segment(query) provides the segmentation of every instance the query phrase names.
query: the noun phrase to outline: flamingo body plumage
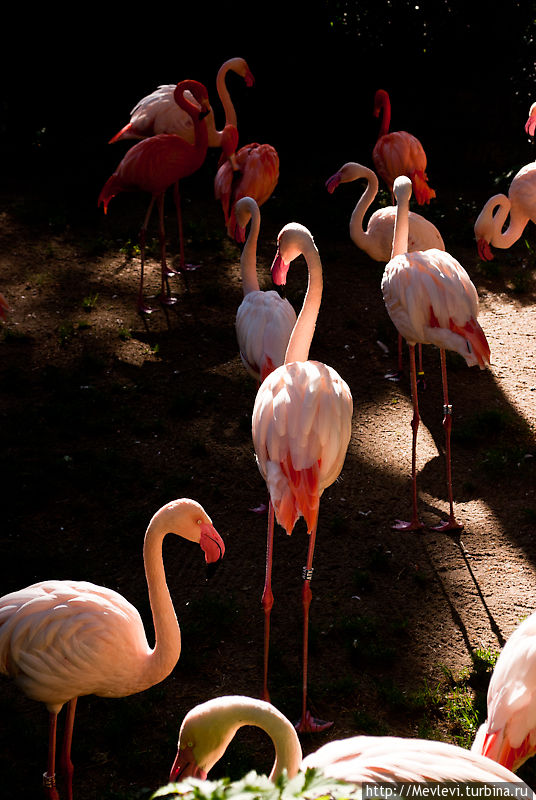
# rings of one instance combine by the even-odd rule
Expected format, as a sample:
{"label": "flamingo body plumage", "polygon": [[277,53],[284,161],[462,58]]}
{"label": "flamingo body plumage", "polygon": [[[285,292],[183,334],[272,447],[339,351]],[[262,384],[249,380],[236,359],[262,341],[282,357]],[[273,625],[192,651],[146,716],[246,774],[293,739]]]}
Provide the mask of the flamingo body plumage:
{"label": "flamingo body plumage", "polygon": [[515,772],[521,767],[524,762],[536,753],[536,612],[521,622],[506,642],[495,665],[488,689],[487,700],[487,719],[478,732],[472,747],[474,751],[482,754]]}
{"label": "flamingo body plumage", "polygon": [[525,124],[525,131],[529,136],[533,137],[536,131],[536,103],[533,103],[530,108],[529,115]]}
{"label": "flamingo body plumage", "polygon": [[[160,86],[153,92],[140,100],[132,110],[130,120],[110,141],[110,143],[131,139],[143,139],[163,133],[178,135],[190,144],[194,144],[196,136],[191,116],[175,103],[174,94],[176,84],[168,84]],[[237,126],[237,115],[226,85],[226,78],[229,71],[233,71],[243,78],[248,88],[254,85],[254,77],[246,61],[238,57],[227,60],[218,71],[216,83],[217,91],[225,113],[225,123]],[[220,147],[223,130],[216,130],[213,110],[211,106],[206,118],[208,147]],[[187,98],[194,104],[198,102],[191,93],[186,93]]]}
{"label": "flamingo body plumage", "polygon": [[381,125],[377,141],[373,150],[372,157],[377,172],[387,185],[388,189],[392,194],[395,178],[401,175],[406,175],[412,182],[415,199],[419,205],[429,203],[436,195],[435,191],[429,186],[426,172],[427,166],[427,157],[421,142],[413,135],[405,131],[389,132],[391,113],[391,107],[388,93],[380,88],[375,95],[373,112],[376,117],[381,116]]}
{"label": "flamingo body plumage", "polygon": [[274,290],[264,291],[260,289],[257,273],[256,251],[260,225],[260,213],[258,205],[253,198],[243,197],[236,203],[235,212],[238,226],[245,229],[250,221],[250,231],[242,251],[240,260],[243,298],[236,315],[235,326],[240,355],[245,368],[251,376],[261,383],[271,371],[283,364],[289,339],[296,322],[296,314],[291,304]]}
{"label": "flamingo body plumage", "polygon": [[254,142],[240,148],[234,155],[233,159],[227,159],[220,166],[216,174],[214,182],[215,198],[221,202],[227,234],[238,242],[243,242],[245,235],[244,229],[236,226],[235,205],[240,198],[248,196],[253,198],[259,206],[265,203],[272,194],[278,182],[279,176],[279,155],[273,146],[268,144],[261,144]]}
{"label": "flamingo body plumage", "polygon": [[275,782],[285,769],[290,779],[311,768],[319,769],[326,776],[358,786],[364,783],[389,784],[399,782],[417,783],[434,782],[471,783],[495,785],[499,782],[510,783],[534,796],[527,784],[509,770],[485,757],[450,743],[420,739],[383,736],[356,736],[329,742],[304,758],[299,740],[292,724],[278,709],[268,702],[240,696],[225,696],[212,699],[193,708],[185,716],[180,729],[176,757],[171,769],[170,781],[184,780],[189,777],[206,778],[211,769],[223,755],[240,728],[249,725],[258,727],[267,733],[274,745],[275,757],[269,778]]}
{"label": "flamingo body plumage", "polygon": [[[506,249],[513,245],[521,236],[526,226],[529,221],[536,222],[536,163],[532,162],[521,168],[512,179],[507,196],[501,193],[492,196],[484,205],[474,225],[474,231],[479,255],[482,260],[489,261],[494,258],[490,245],[497,248]],[[508,227],[504,229],[508,216],[510,217]]]}
{"label": "flamingo body plumage", "polygon": [[[178,661],[181,650],[181,635],[166,581],[162,558],[162,542],[167,533],[171,532],[200,545],[208,563],[215,563],[224,553],[224,544],[204,509],[194,500],[180,499],[164,505],[151,519],[145,535],[143,555],[155,634],[155,646],[150,648],[139,612],[123,596],[113,590],[84,581],[52,580],[40,582],[0,597],[0,672],[13,678],[22,691],[31,698],[44,703],[49,711],[51,742],[46,784],[51,798],[56,798],[54,753],[57,716],[64,704],[70,704],[69,727],[65,730],[62,765],[70,765],[70,750],[76,698],[89,694],[108,697],[121,697],[144,691],[167,677]],[[71,794],[72,771],[69,778],[69,798]]]}
{"label": "flamingo body plumage", "polygon": [[255,400],[252,417],[252,436],[258,467],[267,485],[270,495],[266,576],[262,602],[265,613],[264,698],[268,699],[267,679],[268,661],[269,621],[273,600],[271,580],[274,511],[279,523],[290,536],[298,517],[304,517],[309,535],[309,546],[302,593],[304,619],[303,636],[303,680],[302,713],[298,726],[299,731],[318,731],[330,725],[313,719],[307,707],[308,620],[312,594],[310,587],[320,498],[325,488],[336,480],[342,468],[351,435],[353,400],[348,386],[333,368],[317,361],[309,360],[309,352],[322,296],[322,267],[318,251],[308,228],[292,222],[281,230],[278,237],[278,251],[272,267],[272,276],[276,285],[284,284],[290,263],[302,253],[305,257],[309,274],[307,293],[289,341],[283,365],[271,372],[261,385]]}

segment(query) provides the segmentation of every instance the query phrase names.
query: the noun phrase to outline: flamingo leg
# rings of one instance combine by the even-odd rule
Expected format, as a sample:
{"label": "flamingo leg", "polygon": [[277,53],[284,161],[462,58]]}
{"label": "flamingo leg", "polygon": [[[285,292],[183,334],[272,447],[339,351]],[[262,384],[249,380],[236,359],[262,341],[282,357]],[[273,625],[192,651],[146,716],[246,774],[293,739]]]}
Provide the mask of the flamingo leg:
{"label": "flamingo leg", "polygon": [[300,721],[295,725],[296,731],[311,733],[324,731],[333,725],[333,722],[315,719],[311,714],[307,707],[308,665],[308,642],[309,620],[309,611],[312,598],[311,583],[313,571],[313,561],[317,526],[316,522],[314,527],[309,534],[309,542],[307,562],[304,572],[304,581],[302,589],[303,624],[303,672],[302,695],[302,715]]}
{"label": "flamingo leg", "polygon": [[48,759],[47,770],[43,776],[43,784],[47,798],[50,800],[59,800],[59,795],[56,787],[55,772],[56,744],[57,718],[57,713],[49,712],[49,736]]}
{"label": "flamingo leg", "polygon": [[451,453],[450,442],[452,423],[452,406],[448,400],[447,372],[446,365],[446,358],[444,349],[440,349],[443,392],[443,406],[444,412],[443,425],[445,432],[445,446],[446,468],[447,483],[449,504],[449,519],[440,523],[438,526],[434,526],[433,530],[444,531],[454,531],[463,529],[463,524],[457,522],[454,515],[453,500],[451,469]]}
{"label": "flamingo leg", "polygon": [[155,310],[144,302],[143,292],[144,280],[145,258],[146,234],[148,224],[154,204],[156,198],[152,197],[139,234],[140,246],[140,259],[141,263],[140,270],[140,281],[138,295],[138,300],[137,304],[139,313],[143,315],[149,315]]}
{"label": "flamingo leg", "polygon": [[74,769],[71,758],[71,749],[73,732],[74,720],[76,710],[77,698],[73,698],[67,705],[67,713],[64,732],[60,764],[62,773],[65,777],[68,800],[72,800],[73,795],[72,790],[72,782]]}
{"label": "flamingo leg", "polygon": [[418,342],[418,361],[417,384],[418,388],[422,390],[426,388],[422,356],[422,344]]}
{"label": "flamingo leg", "polygon": [[185,282],[186,290],[189,291],[189,285],[187,277],[187,271],[192,271],[198,268],[200,266],[185,263],[183,225],[181,203],[179,188],[179,182],[177,181],[174,185],[174,196],[177,213],[177,219],[179,235],[179,270],[183,277]]}
{"label": "flamingo leg", "polygon": [[419,530],[424,527],[418,518],[417,507],[416,465],[416,451],[417,435],[420,419],[419,413],[415,353],[415,345],[409,345],[410,360],[411,390],[414,411],[411,424],[412,430],[412,519],[408,522],[397,520],[393,526],[393,529],[402,531],[409,530]]}
{"label": "flamingo leg", "polygon": [[177,298],[171,295],[169,284],[169,276],[176,274],[174,270],[169,269],[167,265],[165,232],[164,217],[164,204],[165,194],[163,193],[158,198],[159,229],[159,233],[161,260],[161,290],[159,300],[163,305],[173,305],[177,302]]}
{"label": "flamingo leg", "polygon": [[264,610],[264,659],[263,688],[262,699],[269,702],[270,698],[268,690],[268,672],[269,650],[270,628],[270,617],[274,600],[271,585],[271,581],[273,558],[274,513],[274,509],[270,498],[268,513],[267,543],[266,562],[265,583],[261,602]]}

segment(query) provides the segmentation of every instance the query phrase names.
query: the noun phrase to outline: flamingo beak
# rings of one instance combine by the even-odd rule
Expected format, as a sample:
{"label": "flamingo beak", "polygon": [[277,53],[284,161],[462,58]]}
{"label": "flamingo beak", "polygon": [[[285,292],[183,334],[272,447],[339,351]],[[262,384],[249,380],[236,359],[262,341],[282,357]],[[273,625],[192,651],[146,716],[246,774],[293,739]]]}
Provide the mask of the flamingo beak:
{"label": "flamingo beak", "polygon": [[192,777],[204,780],[207,778],[207,773],[198,766],[191,746],[180,748],[180,745],[178,751],[170,772],[170,782],[176,782],[181,781],[188,777]]}
{"label": "flamingo beak", "polygon": [[339,186],[340,182],[340,173],[336,173],[328,179],[325,184],[327,190],[331,195],[335,189]]}
{"label": "flamingo beak", "polygon": [[201,532],[200,545],[205,555],[205,559],[207,566],[207,577],[211,577],[215,571],[225,552],[225,546],[223,541],[218,533],[212,525],[206,523],[201,525]]}
{"label": "flamingo beak", "polygon": [[278,252],[276,256],[273,261],[271,269],[272,279],[275,284],[279,286],[286,285],[286,278],[289,266],[289,264],[284,261],[279,252]]}

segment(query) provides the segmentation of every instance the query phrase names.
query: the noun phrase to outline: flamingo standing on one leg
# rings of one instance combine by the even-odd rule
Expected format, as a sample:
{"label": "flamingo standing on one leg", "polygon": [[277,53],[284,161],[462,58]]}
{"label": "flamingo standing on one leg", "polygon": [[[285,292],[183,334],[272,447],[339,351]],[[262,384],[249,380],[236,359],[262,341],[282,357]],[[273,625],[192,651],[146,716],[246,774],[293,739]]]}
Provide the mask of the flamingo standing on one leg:
{"label": "flamingo standing on one leg", "polygon": [[[526,165],[519,170],[512,180],[508,192],[508,198],[503,194],[497,194],[493,196],[486,202],[475,223],[474,230],[479,255],[482,260],[489,261],[495,258],[489,245],[506,250],[520,238],[529,220],[536,222],[536,163],[532,162]],[[508,229],[502,230],[509,214],[510,216]]]}
{"label": "flamingo standing on one leg", "polygon": [[324,776],[359,786],[365,783],[393,784],[397,782],[413,783],[444,782],[469,784],[476,783],[481,791],[484,785],[496,787],[498,782],[512,785],[512,794],[518,786],[521,794],[531,797],[533,793],[521,779],[504,767],[476,753],[450,743],[418,739],[387,736],[357,736],[331,741],[302,759],[302,749],[294,728],[288,719],[270,703],[242,696],[225,696],[212,699],[195,707],[188,712],[181,725],[176,755],[170,774],[170,782],[185,780],[190,777],[204,780],[214,765],[221,759],[236,733],[242,726],[254,726],[264,731],[274,743],[275,760],[269,777],[274,783],[286,769],[289,780],[311,768],[321,770]]}
{"label": "flamingo standing on one leg", "polygon": [[260,225],[260,212],[256,201],[248,196],[239,200],[235,207],[237,225],[245,230],[251,219],[250,232],[244,245],[240,259],[243,299],[237,311],[235,325],[241,359],[247,371],[259,384],[276,368],[283,364],[288,343],[296,321],[296,314],[291,304],[274,290],[264,291],[260,290],[257,274],[256,251]]}
{"label": "flamingo standing on one leg", "polygon": [[[326,182],[326,188],[331,195],[339,185],[363,178],[367,181],[367,186],[357,203],[351,216],[349,226],[351,238],[355,245],[369,255],[373,260],[387,263],[391,256],[396,210],[394,206],[377,209],[369,218],[366,230],[364,228],[364,217],[378,192],[378,178],[372,170],[355,162],[347,162],[333,175]],[[419,214],[409,211],[408,252],[433,248],[446,250],[441,234],[434,224]],[[398,371],[388,373],[386,377],[392,380],[398,380],[402,373],[402,336],[398,335]],[[423,381],[422,354],[421,347],[419,344],[419,380]]]}
{"label": "flamingo standing on one leg", "polygon": [[[158,204],[162,283],[160,301],[165,304],[173,304],[177,300],[164,290],[170,272],[166,263],[164,219],[164,196],[169,186],[175,184],[179,223],[180,255],[180,270],[184,270],[184,248],[178,189],[179,180],[192,174],[203,164],[207,149],[207,130],[203,120],[209,110],[208,95],[205,87],[196,81],[187,80],[177,84],[175,91],[175,101],[192,116],[196,137],[194,146],[174,134],[161,134],[142,140],[129,149],[115,171],[103,187],[98,199],[98,204],[103,204],[105,214],[111,198],[120,192],[140,190],[151,193],[151,200],[140,232],[141,272],[138,296],[138,308],[141,314],[149,314],[153,309],[145,304],[143,294],[146,231],[155,200]],[[201,106],[201,110],[185,97],[186,90],[190,90]]]}
{"label": "flamingo standing on one leg", "polygon": [[263,697],[268,698],[267,679],[270,613],[273,603],[271,584],[274,512],[279,523],[290,536],[298,517],[304,516],[309,534],[309,545],[302,592],[303,618],[303,686],[301,719],[297,726],[299,731],[319,731],[330,725],[313,719],[307,707],[308,626],[314,551],[320,498],[325,488],[331,485],[340,474],[350,439],[353,408],[352,396],[347,385],[334,369],[320,362],[307,360],[322,296],[322,267],[319,254],[309,230],[296,223],[291,223],[281,230],[278,237],[278,252],[272,266],[272,274],[275,284],[284,285],[290,262],[301,254],[305,255],[309,276],[307,293],[287,348],[284,364],[273,371],[263,382],[257,394],[252,415],[252,435],[259,469],[268,486],[270,498],[266,576],[262,600],[265,615],[264,674]]}
{"label": "flamingo standing on one leg", "polygon": [[155,632],[155,646],[149,647],[140,614],[123,596],[110,589],[87,582],[51,580],[37,583],[0,597],[0,672],[11,676],[28,697],[46,704],[49,714],[49,754],[44,783],[49,800],[58,800],[55,777],[55,760],[57,717],[64,704],[68,704],[61,760],[62,769],[66,775],[68,796],[71,800],[73,770],[70,753],[77,697],[90,694],[106,697],[122,697],[143,691],[160,682],[170,674],[179,658],[181,650],[181,635],[166,582],[162,556],[163,539],[169,531],[200,545],[209,564],[217,562],[224,554],[224,544],[202,507],[194,500],[180,499],[165,505],[152,517],[146,532],[143,551],[146,576]]}
{"label": "flamingo standing on one leg", "polygon": [[533,613],[516,628],[504,646],[495,665],[488,689],[487,700],[487,721],[480,727],[472,747],[473,751],[480,753],[514,771],[518,770],[524,762],[536,753],[536,613]]}
{"label": "flamingo standing on one leg", "polygon": [[478,294],[465,269],[447,252],[435,249],[407,253],[409,203],[411,192],[411,180],[401,175],[394,184],[397,207],[392,257],[385,269],[382,281],[382,291],[388,313],[398,330],[408,343],[410,352],[411,382],[414,413],[412,423],[413,434],[412,453],[412,517],[410,522],[398,521],[394,527],[399,530],[416,530],[423,527],[417,513],[416,468],[416,440],[419,421],[415,360],[415,343],[435,344],[440,350],[442,377],[448,496],[450,509],[449,519],[437,526],[436,530],[459,530],[464,527],[454,518],[451,473],[450,439],[452,409],[448,397],[445,349],[454,350],[464,357],[469,367],[478,364],[482,370],[489,365],[490,351],[486,338],[478,322]]}
{"label": "flamingo standing on one leg", "polygon": [[419,205],[427,203],[436,196],[435,192],[428,184],[428,179],[426,174],[427,158],[421,142],[413,135],[405,131],[389,132],[391,113],[391,108],[389,96],[385,90],[379,89],[375,95],[373,112],[376,117],[382,116],[378,138],[373,151],[372,157],[377,172],[385,182],[392,195],[394,180],[400,175],[406,175],[411,179],[415,198]]}
{"label": "flamingo standing on one leg", "polygon": [[274,147],[268,144],[251,143],[240,148],[235,154],[233,159],[228,159],[220,165],[215,177],[214,186],[216,199],[221,202],[227,233],[232,238],[240,243],[244,241],[245,232],[243,228],[236,225],[235,210],[235,204],[240,198],[248,196],[253,198],[260,207],[272,194],[277,184],[279,177],[279,156]]}
{"label": "flamingo standing on one leg", "polygon": [[[142,139],[163,133],[174,133],[192,144],[195,143],[196,135],[190,114],[177,105],[174,96],[176,84],[161,85],[154,92],[140,100],[131,112],[130,121],[109,141],[112,143],[127,139]],[[227,72],[232,71],[242,77],[249,88],[254,85],[254,77],[247,63],[243,58],[238,57],[227,60],[217,72],[216,87],[225,115],[225,123],[237,127],[237,115],[226,82]],[[221,147],[224,129],[216,130],[213,110],[211,106],[206,119],[208,139],[208,147]],[[188,99],[195,103],[195,98],[187,93]]]}

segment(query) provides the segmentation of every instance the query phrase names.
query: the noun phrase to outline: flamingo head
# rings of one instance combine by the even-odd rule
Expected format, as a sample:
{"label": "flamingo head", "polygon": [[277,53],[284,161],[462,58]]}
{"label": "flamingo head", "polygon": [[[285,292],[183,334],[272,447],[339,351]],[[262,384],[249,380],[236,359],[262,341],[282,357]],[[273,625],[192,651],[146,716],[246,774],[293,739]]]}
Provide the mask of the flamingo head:
{"label": "flamingo head", "polygon": [[251,71],[247,65],[246,63],[246,71],[243,77],[244,77],[245,82],[247,87],[250,88],[254,85],[255,81],[254,77]]}
{"label": "flamingo head", "polygon": [[479,256],[482,261],[490,261],[494,259],[494,255],[491,249],[490,244],[485,238],[479,237],[477,240],[477,248]]}
{"label": "flamingo head", "polygon": [[528,135],[532,137],[534,136],[536,129],[536,103],[533,103],[531,107],[529,112],[529,116],[525,125],[525,130]]}
{"label": "flamingo head", "polygon": [[211,113],[212,109],[210,104],[206,87],[200,82],[193,80],[183,80],[178,83],[174,91],[174,98],[178,105],[185,108],[184,104],[186,99],[184,96],[188,90],[200,106],[197,108],[193,103],[186,101],[189,104],[185,107],[191,115],[192,111],[198,114],[198,119],[201,120]]}
{"label": "flamingo head", "polygon": [[332,194],[335,190],[341,183],[341,174],[339,170],[338,172],[333,175],[325,182],[325,186],[328,192]]}

